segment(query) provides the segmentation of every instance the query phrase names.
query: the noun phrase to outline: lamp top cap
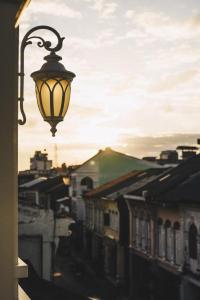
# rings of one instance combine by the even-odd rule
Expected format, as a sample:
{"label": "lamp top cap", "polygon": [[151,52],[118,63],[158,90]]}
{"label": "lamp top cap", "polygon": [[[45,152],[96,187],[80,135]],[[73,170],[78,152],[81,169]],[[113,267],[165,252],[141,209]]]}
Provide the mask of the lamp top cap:
{"label": "lamp top cap", "polygon": [[52,51],[49,55],[45,56],[44,59],[45,60],[48,62],[49,61],[58,61],[62,60],[62,57],[57,55],[56,53]]}
{"label": "lamp top cap", "polygon": [[76,75],[72,72],[69,71],[65,69],[64,65],[59,62],[62,58],[62,57],[57,55],[55,52],[51,52],[50,54],[44,57],[44,61],[45,59],[46,61],[42,66],[40,70],[32,73],[31,75],[35,81],[35,79],[38,79],[45,77],[48,78],[54,76],[64,78],[67,80],[72,81],[73,79]]}

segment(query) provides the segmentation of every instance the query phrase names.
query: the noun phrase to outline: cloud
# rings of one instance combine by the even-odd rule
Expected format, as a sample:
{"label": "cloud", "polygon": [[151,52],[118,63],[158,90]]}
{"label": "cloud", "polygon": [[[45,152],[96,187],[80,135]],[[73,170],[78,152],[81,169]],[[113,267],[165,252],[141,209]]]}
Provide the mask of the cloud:
{"label": "cloud", "polygon": [[155,27],[158,25],[163,26],[169,23],[170,17],[161,12],[147,11],[141,12],[139,13],[133,10],[130,10],[125,13],[125,17],[132,20],[135,25],[145,28],[151,27]]}
{"label": "cloud", "polygon": [[163,92],[174,89],[178,86],[181,85],[186,84],[186,83],[191,81],[193,78],[199,74],[198,70],[188,70],[181,73],[171,75],[163,79],[155,85],[151,86],[149,90],[153,92]]}
{"label": "cloud", "polygon": [[200,13],[199,13],[197,14],[196,14],[189,19],[188,21],[188,25],[190,25],[190,26],[195,28],[196,27],[200,27]]}
{"label": "cloud", "polygon": [[136,75],[134,76],[126,76],[126,78],[121,79],[117,81],[110,90],[110,94],[113,96],[119,96],[125,95],[125,93],[129,92],[129,96],[130,98],[130,93],[132,89],[134,84],[135,84],[134,79],[136,82]]}
{"label": "cloud", "polygon": [[128,10],[127,12],[126,10],[125,16],[128,20],[129,19],[133,18],[136,13],[136,11],[132,10]]}
{"label": "cloud", "polygon": [[150,156],[159,156],[160,152],[164,150],[175,150],[178,145],[196,145],[198,139],[200,135],[196,134],[181,134],[177,133],[177,134],[158,136],[152,136],[134,137],[127,135],[121,136],[122,144],[122,145],[118,147],[118,151],[119,150],[124,152],[125,151],[131,154],[131,155],[135,155],[139,157]]}
{"label": "cloud", "polygon": [[118,4],[115,2],[109,2],[105,0],[84,0],[87,2],[92,3],[91,8],[99,12],[99,17],[103,19],[112,19],[115,15],[116,9],[117,11]]}
{"label": "cloud", "polygon": [[99,34],[92,38],[84,38],[76,36],[72,36],[68,41],[68,45],[69,44],[76,49],[90,49],[92,50],[100,48],[104,48],[107,46],[111,46],[119,42],[119,38],[115,36],[112,28],[106,28],[99,32]]}
{"label": "cloud", "polygon": [[104,7],[106,1],[104,0],[91,0],[87,2],[92,2],[93,3],[92,7],[94,10],[101,11],[105,8]]}
{"label": "cloud", "polygon": [[114,14],[118,6],[118,4],[113,2],[111,3],[106,3],[102,12],[101,17],[104,19],[109,19],[114,17]]}
{"label": "cloud", "polygon": [[41,0],[43,1],[36,0],[31,2],[29,8],[32,15],[34,14],[35,15],[39,14],[55,16],[62,17],[66,17],[75,19],[79,19],[82,18],[82,14],[81,12],[70,7],[67,4],[60,0],[55,1]]}
{"label": "cloud", "polygon": [[152,36],[156,39],[173,42],[171,41],[185,40],[192,39],[200,35],[200,15],[198,14],[186,19],[174,19],[165,13],[161,11],[152,11],[148,10],[146,11],[138,12],[134,10],[127,10],[124,16],[133,27],[134,31],[139,30],[143,32],[148,36]]}
{"label": "cloud", "polygon": [[75,118],[79,117],[77,116],[84,118],[96,118],[94,117],[98,114],[100,114],[102,118],[103,117],[104,112],[103,108],[96,107],[92,106],[87,106],[73,105],[73,108],[72,108],[75,115]]}

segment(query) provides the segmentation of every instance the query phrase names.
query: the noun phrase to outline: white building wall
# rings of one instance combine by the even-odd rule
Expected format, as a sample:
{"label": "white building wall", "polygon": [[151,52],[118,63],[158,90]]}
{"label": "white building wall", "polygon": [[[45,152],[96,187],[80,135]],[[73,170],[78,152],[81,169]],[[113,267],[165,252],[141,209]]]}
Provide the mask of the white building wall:
{"label": "white building wall", "polygon": [[86,213],[85,212],[85,203],[82,197],[82,191],[83,193],[85,187],[81,186],[81,181],[86,177],[90,177],[93,181],[93,187],[96,188],[99,184],[99,169],[98,162],[91,160],[90,161],[82,166],[81,166],[71,174],[71,182],[69,190],[69,194],[72,199],[72,213],[74,214],[77,221],[81,221],[85,222]]}
{"label": "white building wall", "polygon": [[56,247],[55,246],[55,251],[57,248],[60,235],[61,236],[66,236],[66,238],[69,234],[69,225],[74,221],[70,218],[62,218],[54,220],[54,215],[52,210],[47,210],[29,207],[19,205],[19,236],[42,236],[42,277],[47,280],[51,280],[52,265],[53,255],[54,255],[53,250],[53,243]]}

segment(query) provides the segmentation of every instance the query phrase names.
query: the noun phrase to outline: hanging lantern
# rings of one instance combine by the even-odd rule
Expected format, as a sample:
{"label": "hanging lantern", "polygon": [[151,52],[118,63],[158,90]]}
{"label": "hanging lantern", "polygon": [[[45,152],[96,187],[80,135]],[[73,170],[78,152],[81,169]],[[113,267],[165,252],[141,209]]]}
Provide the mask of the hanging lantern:
{"label": "hanging lantern", "polygon": [[69,106],[71,89],[71,83],[76,74],[66,70],[64,66],[59,62],[62,58],[53,52],[51,52],[49,56],[43,57],[47,62],[42,66],[40,70],[32,73],[31,76],[35,82],[35,86],[37,102],[40,112],[44,120],[50,124],[51,128],[52,136],[55,136],[56,131],[57,131],[56,127],[59,122],[63,121],[65,115]]}

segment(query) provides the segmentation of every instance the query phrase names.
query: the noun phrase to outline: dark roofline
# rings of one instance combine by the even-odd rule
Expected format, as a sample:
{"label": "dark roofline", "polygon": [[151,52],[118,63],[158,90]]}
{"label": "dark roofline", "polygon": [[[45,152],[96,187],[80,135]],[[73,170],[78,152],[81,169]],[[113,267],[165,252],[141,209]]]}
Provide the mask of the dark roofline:
{"label": "dark roofline", "polygon": [[197,150],[200,148],[196,146],[181,145],[179,146],[177,146],[176,150]]}
{"label": "dark roofline", "polygon": [[39,182],[35,184],[30,187],[29,187],[24,188],[27,190],[35,190],[48,192],[47,191],[54,186],[59,185],[57,184],[62,183],[62,178],[64,177],[60,175],[52,178],[47,178],[46,180]]}
{"label": "dark roofline", "polygon": [[47,193],[51,193],[58,192],[59,190],[63,191],[61,190],[66,190],[66,192],[67,192],[69,188],[70,187],[66,185],[62,182],[54,186],[52,186],[48,189],[46,191]]}
{"label": "dark roofline", "polygon": [[155,167],[160,168],[158,167],[162,168],[162,166],[161,166],[155,162],[156,163],[152,162],[146,161],[142,159],[129,155],[127,155],[127,154],[116,151],[110,148],[105,148],[105,150],[101,150],[101,149],[93,156],[86,161],[82,164],[80,165],[72,171],[71,171],[70,175],[71,174],[86,164],[90,161],[97,157],[99,155],[104,154],[104,153],[109,151],[119,155],[121,155],[127,158],[135,159],[136,160],[141,161],[147,164],[148,166],[149,164],[149,168],[154,166],[155,164]]}
{"label": "dark roofline", "polygon": [[78,165],[75,169],[70,172],[70,174],[71,174],[77,170],[81,167],[83,166],[91,160],[95,158],[95,157],[102,152],[99,152],[104,150],[99,150],[96,154],[84,162],[80,165]]}
{"label": "dark roofline", "polygon": [[139,175],[140,173],[144,173],[146,171],[132,171],[128,173],[127,174],[110,181],[92,190],[86,194],[84,196],[89,198],[97,196],[100,193],[104,192],[109,189],[119,184],[124,182],[129,179]]}
{"label": "dark roofline", "polygon": [[200,155],[196,155],[184,161],[176,167],[169,170],[159,176],[154,180],[142,188],[132,192],[126,194],[129,195],[136,196],[146,189],[148,193],[147,196],[148,201],[152,203],[162,204],[163,203],[167,204],[172,202],[170,197],[175,196],[173,202],[174,204],[178,201],[180,204],[181,200],[181,195],[179,195],[179,200],[175,201],[176,195],[175,191],[178,190],[181,185],[182,184],[190,178],[192,174],[198,173],[200,170]]}
{"label": "dark roofline", "polygon": [[118,191],[119,190],[126,188],[132,185],[133,185],[141,180],[144,180],[145,177],[147,177],[155,175],[156,177],[157,173],[159,177],[161,171],[163,175],[163,169],[161,168],[152,168],[150,169],[138,171],[134,171],[127,173],[127,174],[120,177],[96,188],[85,195],[86,198],[94,198],[112,194]]}

